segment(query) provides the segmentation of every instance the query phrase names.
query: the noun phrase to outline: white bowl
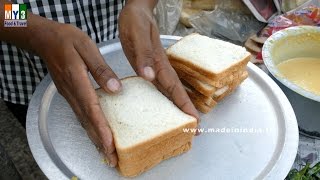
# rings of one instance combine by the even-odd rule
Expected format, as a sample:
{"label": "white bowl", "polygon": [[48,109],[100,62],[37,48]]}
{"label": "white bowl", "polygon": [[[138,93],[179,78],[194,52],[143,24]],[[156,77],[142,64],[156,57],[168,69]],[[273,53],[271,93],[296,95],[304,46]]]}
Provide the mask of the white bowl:
{"label": "white bowl", "polygon": [[320,123],[319,119],[320,115],[320,96],[306,90],[283,77],[277,68],[278,64],[289,59],[299,57],[320,57],[320,27],[302,26],[298,26],[285,29],[274,34],[266,41],[263,47],[262,55],[265,63],[269,71],[274,77],[276,81],[288,98],[296,114],[300,132],[305,135],[320,139]]}
{"label": "white bowl", "polygon": [[307,98],[311,99],[315,101],[320,102],[320,95],[311,92],[304,89],[292,82],[283,77],[279,71],[276,66],[280,63],[289,59],[299,57],[315,57],[320,58],[320,27],[308,26],[298,26],[296,27],[291,27],[277,32],[267,39],[263,46],[262,55],[266,66],[271,74],[279,81],[284,85],[295,92]]}

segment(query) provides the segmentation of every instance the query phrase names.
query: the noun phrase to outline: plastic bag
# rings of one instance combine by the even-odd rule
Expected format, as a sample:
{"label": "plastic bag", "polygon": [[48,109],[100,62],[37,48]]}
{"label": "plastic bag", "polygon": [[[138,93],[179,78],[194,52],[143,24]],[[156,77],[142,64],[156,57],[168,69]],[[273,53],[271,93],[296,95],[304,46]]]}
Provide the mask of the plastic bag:
{"label": "plastic bag", "polygon": [[281,8],[282,12],[287,12],[291,10],[293,10],[300,7],[304,5],[306,6],[310,6],[313,1],[319,1],[317,0],[282,0],[281,4]]}
{"label": "plastic bag", "polygon": [[160,1],[159,1],[155,9],[155,17],[157,21],[158,27],[160,34],[172,35],[176,28],[177,24],[178,24],[182,8],[183,0],[162,0]]}
{"label": "plastic bag", "polygon": [[251,13],[251,12],[247,6],[246,6],[242,0],[216,0],[216,7],[214,8],[228,11],[237,12],[237,13],[250,15]]}
{"label": "plastic bag", "polygon": [[268,26],[264,28],[261,32],[260,36],[264,37],[268,37],[278,31],[289,27],[303,25],[320,26],[320,8],[315,6],[312,6],[308,7],[293,11],[291,11],[283,15],[278,16],[271,21],[268,25]]}
{"label": "plastic bag", "polygon": [[178,23],[178,24],[175,31],[174,31],[173,35],[178,36],[185,36],[195,32],[195,29],[193,28],[187,28],[184,24],[180,23]]}
{"label": "plastic bag", "polygon": [[280,0],[243,0],[243,1],[251,11],[253,14],[259,21],[264,22],[269,22],[269,20],[270,20],[278,14],[279,14],[281,10],[280,5]]}
{"label": "plastic bag", "polygon": [[[276,32],[283,29],[290,27],[302,25],[307,25],[316,26],[320,27],[320,8],[315,6],[309,6],[311,7],[306,7],[301,9],[299,8],[295,10],[282,15],[280,15],[271,20],[267,26],[259,33],[259,37],[262,38],[266,38],[270,36]],[[253,54],[256,59],[261,62],[262,62],[262,54],[261,49],[259,53]]]}
{"label": "plastic bag", "polygon": [[243,44],[251,35],[256,33],[262,29],[266,25],[258,21],[251,15],[244,14],[237,12],[223,10],[219,8],[215,10],[208,13],[204,13],[203,15],[195,17],[190,22],[197,32],[204,35],[211,37],[216,37],[222,39],[231,41],[237,44]]}

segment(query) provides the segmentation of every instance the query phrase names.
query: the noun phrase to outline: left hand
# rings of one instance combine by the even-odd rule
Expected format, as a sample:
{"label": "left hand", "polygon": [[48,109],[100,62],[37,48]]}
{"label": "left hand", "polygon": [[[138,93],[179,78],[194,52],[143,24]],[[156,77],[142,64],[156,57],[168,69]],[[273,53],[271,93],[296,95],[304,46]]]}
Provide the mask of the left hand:
{"label": "left hand", "polygon": [[121,13],[119,19],[119,26],[120,40],[125,54],[131,65],[138,75],[154,83],[160,91],[170,99],[183,111],[188,114],[193,116],[199,120],[199,115],[186,92],[175,71],[170,64],[161,43],[160,38],[155,19],[152,12],[156,2],[149,0],[128,0]]}

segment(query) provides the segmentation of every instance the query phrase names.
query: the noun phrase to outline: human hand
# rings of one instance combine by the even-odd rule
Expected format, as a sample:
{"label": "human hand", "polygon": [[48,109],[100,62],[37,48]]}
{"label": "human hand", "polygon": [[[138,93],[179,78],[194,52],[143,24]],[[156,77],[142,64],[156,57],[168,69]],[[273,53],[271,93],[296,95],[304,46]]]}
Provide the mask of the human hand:
{"label": "human hand", "polygon": [[195,117],[199,120],[199,115],[182,85],[176,73],[170,64],[165,53],[161,43],[159,34],[155,20],[152,13],[153,7],[155,6],[156,2],[148,0],[149,1],[139,0],[129,0],[124,8],[121,12],[119,19],[119,30],[121,43],[127,58],[131,65],[138,75],[154,83],[160,91],[173,101],[182,111]]}
{"label": "human hand", "polygon": [[115,93],[121,90],[121,85],[120,81],[105,62],[96,45],[88,36],[76,27],[71,25],[61,24],[47,19],[43,25],[46,29],[42,31],[43,33],[36,35],[38,40],[33,45],[36,52],[45,62],[59,93],[65,97],[80,121],[82,125],[86,130],[90,138],[106,157],[108,161],[109,165],[113,167],[117,165],[117,157],[112,134],[107,121],[100,106],[99,101],[88,75],[88,71],[90,72],[98,84],[108,93]]}

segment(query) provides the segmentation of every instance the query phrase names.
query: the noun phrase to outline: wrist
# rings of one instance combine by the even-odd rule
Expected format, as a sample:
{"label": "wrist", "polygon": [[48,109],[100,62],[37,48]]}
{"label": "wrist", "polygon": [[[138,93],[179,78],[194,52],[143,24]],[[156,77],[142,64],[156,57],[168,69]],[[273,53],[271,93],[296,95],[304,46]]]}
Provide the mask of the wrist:
{"label": "wrist", "polygon": [[50,51],[49,46],[51,44],[52,38],[56,36],[57,28],[59,27],[59,23],[39,16],[39,18],[36,22],[31,24],[32,27],[29,32],[29,37],[28,42],[31,49],[34,53],[41,57],[48,51]]}
{"label": "wrist", "polygon": [[[27,27],[4,27],[2,23],[0,29],[1,32],[0,35],[0,41],[3,41],[32,52],[36,52],[38,48],[42,46],[38,45],[42,40],[44,31],[43,28],[48,26],[47,25],[47,21],[51,21],[42,17],[28,12],[27,21]],[[2,20],[3,18],[2,16],[0,19]]]}

